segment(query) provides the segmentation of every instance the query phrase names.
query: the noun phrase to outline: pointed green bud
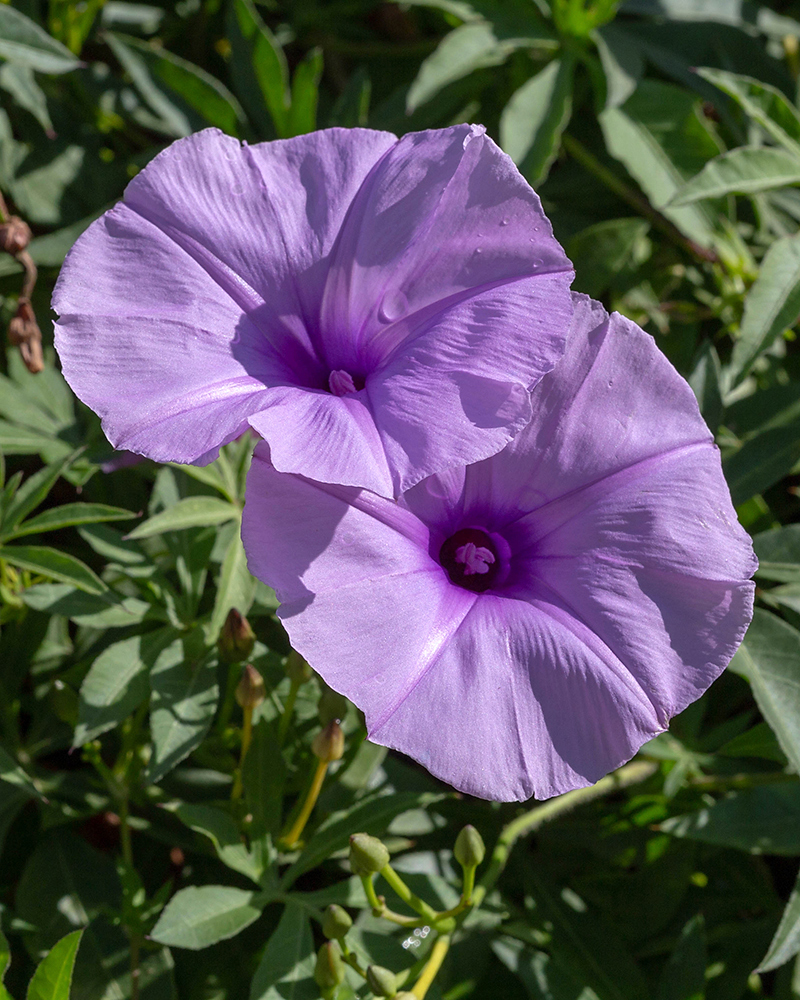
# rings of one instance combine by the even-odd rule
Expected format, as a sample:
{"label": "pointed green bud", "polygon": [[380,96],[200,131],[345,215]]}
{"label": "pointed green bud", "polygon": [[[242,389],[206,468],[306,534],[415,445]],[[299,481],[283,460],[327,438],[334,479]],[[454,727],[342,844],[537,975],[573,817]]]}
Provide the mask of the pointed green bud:
{"label": "pointed green bud", "polygon": [[344,752],[344,735],[337,720],[333,720],[321,731],[314,737],[311,747],[313,753],[322,761],[326,763],[341,759]]}
{"label": "pointed green bud", "polygon": [[457,837],[454,848],[454,855],[463,868],[474,868],[481,864],[485,856],[485,846],[481,836],[477,829],[471,825],[467,825],[460,832]]}
{"label": "pointed green bud", "polygon": [[247,619],[235,608],[231,608],[220,633],[217,644],[220,655],[223,661],[228,664],[238,663],[247,659],[252,653],[255,643],[256,637]]}
{"label": "pointed green bud", "polygon": [[418,1000],[417,995],[411,992],[406,991],[402,991],[394,995],[394,1000]]}
{"label": "pointed green bud", "polygon": [[252,710],[265,701],[266,694],[264,681],[259,671],[250,664],[246,664],[235,692],[236,701],[243,709],[248,708]]}
{"label": "pointed green bud", "polygon": [[334,940],[325,942],[319,950],[316,961],[314,975],[315,982],[322,992],[331,991],[337,987],[344,981],[345,971],[341,948],[338,942]]}
{"label": "pointed green bud", "polygon": [[318,704],[318,716],[323,726],[327,726],[333,720],[341,721],[345,716],[347,709],[347,699],[342,695],[325,685],[322,691]]}
{"label": "pointed green bud", "polygon": [[347,912],[340,906],[336,904],[330,904],[325,911],[322,926],[322,930],[325,937],[331,940],[341,939],[345,936],[352,926],[353,921]]}
{"label": "pointed green bud", "polygon": [[299,685],[311,679],[313,672],[309,665],[295,650],[291,650],[287,658],[285,665],[285,671],[292,682]]}
{"label": "pointed green bud", "polygon": [[383,967],[375,965],[369,965],[366,971],[366,980],[369,987],[377,997],[387,997],[392,998],[396,996],[397,992],[397,982],[396,975],[391,971]]}
{"label": "pointed green bud", "polygon": [[390,856],[388,851],[380,840],[365,833],[357,833],[350,836],[350,852],[349,857],[351,868],[354,874],[361,876],[376,873],[388,864]]}

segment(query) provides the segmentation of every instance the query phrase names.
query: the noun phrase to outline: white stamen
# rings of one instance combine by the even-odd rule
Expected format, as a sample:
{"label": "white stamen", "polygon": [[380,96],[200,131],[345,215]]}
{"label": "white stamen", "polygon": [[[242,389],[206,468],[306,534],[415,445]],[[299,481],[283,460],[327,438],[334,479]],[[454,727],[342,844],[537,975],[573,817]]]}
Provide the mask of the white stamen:
{"label": "white stamen", "polygon": [[341,396],[357,392],[353,377],[346,370],[335,370],[330,373],[329,380],[329,386],[331,393],[337,396]]}
{"label": "white stamen", "polygon": [[464,575],[485,574],[489,571],[489,566],[495,563],[495,556],[487,547],[476,546],[473,542],[469,542],[455,550],[455,561],[465,565]]}

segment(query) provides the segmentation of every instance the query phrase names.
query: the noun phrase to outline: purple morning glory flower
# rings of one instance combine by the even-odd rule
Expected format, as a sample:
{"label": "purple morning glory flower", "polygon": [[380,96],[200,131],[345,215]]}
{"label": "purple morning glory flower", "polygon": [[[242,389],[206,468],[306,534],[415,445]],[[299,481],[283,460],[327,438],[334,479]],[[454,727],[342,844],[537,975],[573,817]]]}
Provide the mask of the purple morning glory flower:
{"label": "purple morning glory flower", "polygon": [[55,291],[56,343],[66,378],[79,397],[100,414],[112,445],[161,461],[204,464],[249,424],[269,441],[274,467],[327,482],[358,485],[390,497],[433,473],[495,454],[526,424],[531,414],[528,390],[560,358],[571,309],[569,286],[573,273],[535,194],[508,158],[478,127],[466,125],[403,136],[362,129],[333,129],[250,147],[212,128],[171,144],[129,184],[122,202],[90,226],[68,255]]}
{"label": "purple morning glory flower", "polygon": [[365,710],[370,739],[410,754],[436,775],[470,794],[501,800],[544,798],[592,783],[626,760],[710,685],[730,660],[751,619],[755,560],[749,538],[737,522],[715,445],[689,388],[644,331],[584,296],[578,296],[565,356],[532,392],[533,421],[504,451],[487,460],[423,481],[396,503],[356,489],[323,485],[274,471],[263,443],[250,470],[243,534],[252,572],[274,586],[283,604],[279,612],[294,645],[328,683]]}

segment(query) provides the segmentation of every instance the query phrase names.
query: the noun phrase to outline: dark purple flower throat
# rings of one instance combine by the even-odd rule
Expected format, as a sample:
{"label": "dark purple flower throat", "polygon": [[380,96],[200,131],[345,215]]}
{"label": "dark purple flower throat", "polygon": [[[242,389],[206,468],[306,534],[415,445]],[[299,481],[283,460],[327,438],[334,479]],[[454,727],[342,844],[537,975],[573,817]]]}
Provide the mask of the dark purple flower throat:
{"label": "dark purple flower throat", "polygon": [[505,568],[495,540],[487,532],[477,528],[462,528],[444,542],[439,553],[439,561],[447,572],[452,583],[472,591],[481,592],[488,590],[494,585]]}

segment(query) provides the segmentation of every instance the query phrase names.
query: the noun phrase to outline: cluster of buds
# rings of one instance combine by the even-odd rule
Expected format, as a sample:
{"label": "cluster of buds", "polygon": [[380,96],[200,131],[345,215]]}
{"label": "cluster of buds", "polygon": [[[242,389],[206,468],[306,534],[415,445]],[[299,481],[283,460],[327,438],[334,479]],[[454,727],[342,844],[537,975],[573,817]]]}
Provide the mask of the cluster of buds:
{"label": "cluster of buds", "polygon": [[8,339],[11,344],[18,347],[23,361],[29,371],[35,374],[43,370],[44,366],[41,335],[31,303],[31,297],[37,276],[37,269],[27,249],[32,236],[30,228],[20,217],[9,214],[2,195],[0,197],[0,250],[14,257],[23,267],[25,275],[15,314],[10,322],[8,330]]}

